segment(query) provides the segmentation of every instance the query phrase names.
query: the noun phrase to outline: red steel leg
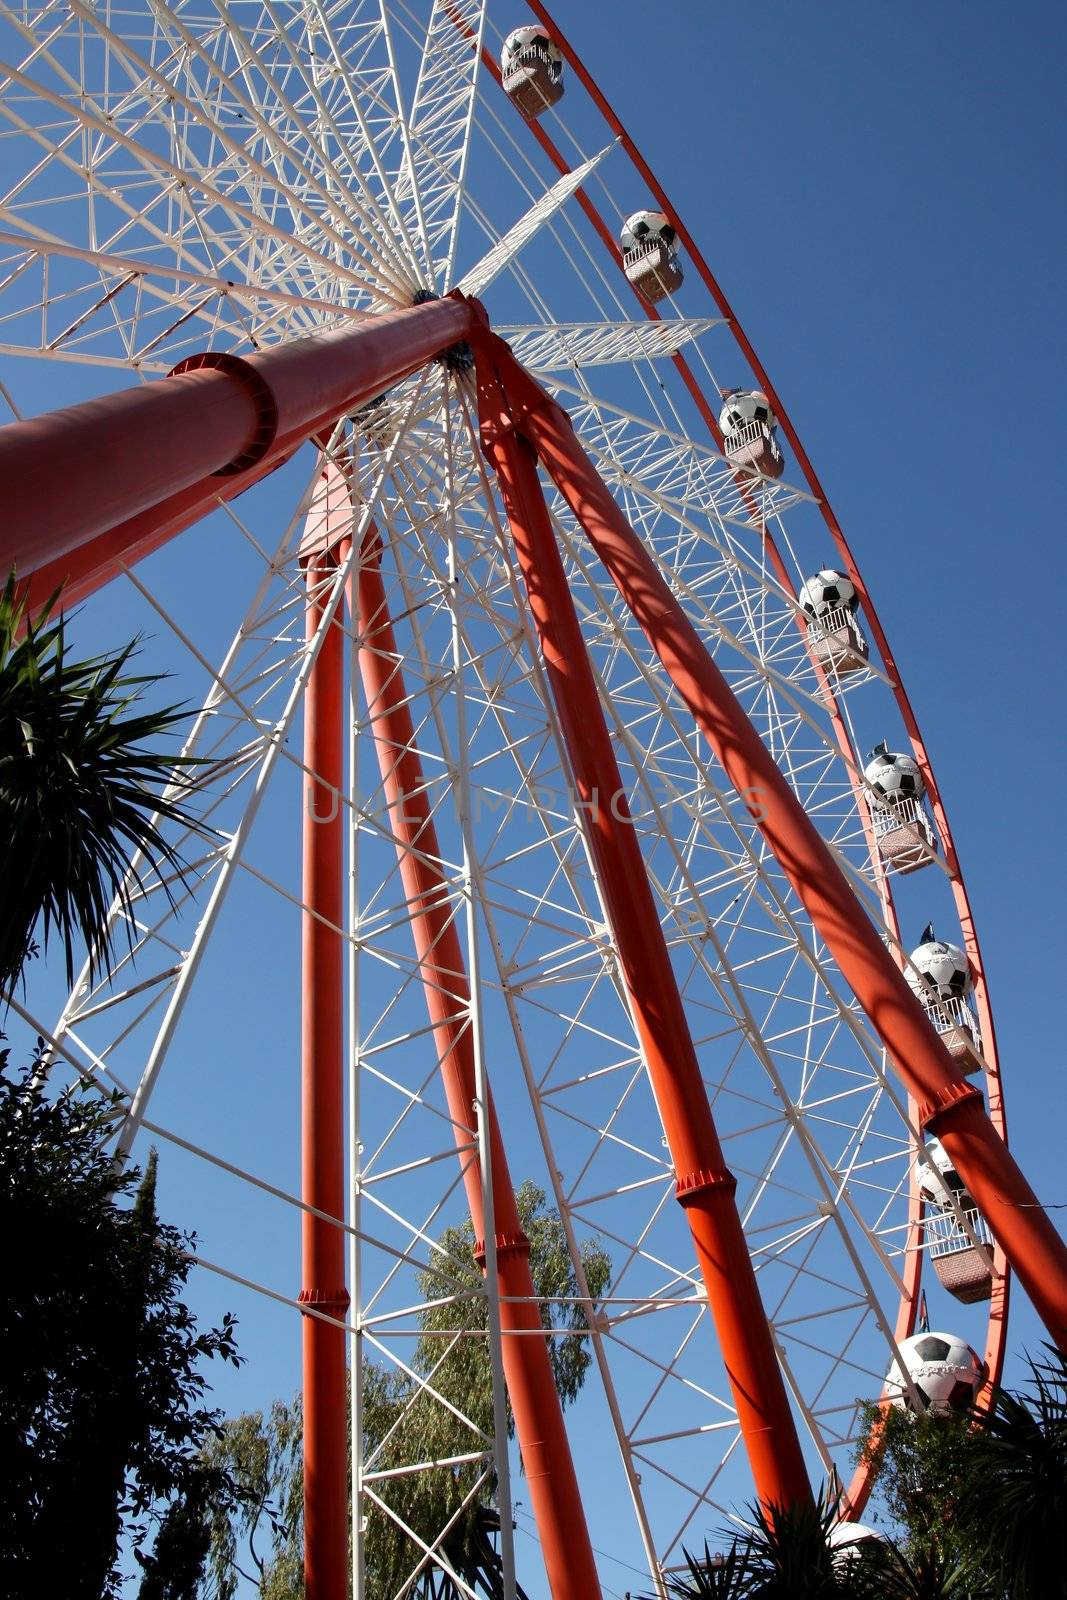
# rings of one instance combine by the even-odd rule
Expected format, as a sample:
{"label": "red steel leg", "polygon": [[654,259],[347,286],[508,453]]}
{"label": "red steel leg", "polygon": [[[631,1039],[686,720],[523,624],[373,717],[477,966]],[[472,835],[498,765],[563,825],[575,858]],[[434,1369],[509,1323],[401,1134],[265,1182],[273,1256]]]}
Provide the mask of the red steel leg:
{"label": "red steel leg", "polygon": [[127,568],[134,566],[189,526],[214,511],[220,503],[230,501],[274,471],[304,442],[297,435],[266,463],[261,462],[233,475],[209,477],[78,545],[76,549],[36,567],[26,576],[27,568],[18,569],[25,581],[20,587],[31,615],[61,588],[64,608],[69,609],[104,587]]}
{"label": "red steel leg", "polygon": [[[344,739],[344,634],[340,624],[328,628],[308,680],[304,706],[304,815],[303,819],[302,1196],[304,1202],[340,1222],[344,1217],[344,1007],[343,926],[343,820],[341,804]],[[344,1600],[348,1592],[348,1436],[345,1379],[346,1335],[340,1323],[309,1315],[303,1318],[305,1594],[308,1600]],[[345,1284],[345,1235],[341,1227],[305,1211],[302,1218],[303,1285],[299,1301],[332,1318],[343,1319],[349,1302]],[[307,638],[312,639],[320,626],[334,564],[327,554],[307,558]]]}
{"label": "red steel leg", "polygon": [[[438,861],[440,853],[380,568],[381,541],[373,532],[365,543],[353,611],[360,629],[359,660],[429,1014],[456,1141],[462,1155],[466,1196],[477,1238],[483,1238],[481,1176],[471,1152],[475,1073],[465,964]],[[489,1099],[489,1139],[504,1373],[545,1565],[553,1600],[597,1600],[601,1592],[558,1395],[553,1379],[528,1262],[529,1243],[522,1230],[496,1112]]]}
{"label": "red steel leg", "polygon": [[677,1177],[677,1197],[687,1214],[758,1495],[765,1506],[809,1502],[810,1488],[794,1421],[735,1202],[736,1180],[726,1167],[670,959],[660,925],[578,621],[538,479],[534,450],[512,430],[502,431],[486,447],[497,472],[573,775],[585,816],[600,889],[614,934],[636,1025]]}
{"label": "red steel leg", "polygon": [[757,824],[886,1048],[910,1095],[918,1102],[921,1124],[941,1140],[1056,1344],[1067,1349],[1067,1248],[987,1115],[979,1093],[958,1070],[830,852],[715,665],[704,644],[578,442],[566,413],[521,369],[506,345],[487,331],[479,335],[482,362],[493,361],[507,394],[507,404],[533,445],[741,796],[756,796]]}

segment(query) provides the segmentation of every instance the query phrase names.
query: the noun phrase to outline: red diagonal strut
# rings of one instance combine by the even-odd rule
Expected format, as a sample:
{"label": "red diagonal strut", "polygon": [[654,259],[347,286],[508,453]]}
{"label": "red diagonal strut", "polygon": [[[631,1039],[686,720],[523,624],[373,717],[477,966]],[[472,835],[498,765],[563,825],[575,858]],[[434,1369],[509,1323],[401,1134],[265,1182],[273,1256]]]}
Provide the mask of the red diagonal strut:
{"label": "red diagonal strut", "polygon": [[699,1066],[570,592],[539,484],[534,451],[509,423],[501,392],[487,363],[479,362],[479,403],[484,447],[497,472],[577,792],[604,905],[613,932],[631,1008],[677,1178],[677,1197],[687,1214],[758,1495],[767,1508],[810,1501],[810,1487],[784,1383],[735,1202],[736,1181],[725,1163]]}
{"label": "red diagonal strut", "polygon": [[716,666],[696,630],[578,442],[567,414],[521,367],[506,344],[483,327],[477,338],[481,362],[492,361],[513,415],[568,504],[735,787],[751,806],[758,826],[880,1038],[909,1094],[918,1102],[921,1124],[940,1139],[1057,1345],[1067,1349],[1067,1248],[984,1109],[980,1092],[960,1073],[831,853]]}
{"label": "red diagonal strut", "polygon": [[[364,545],[352,611],[359,633],[359,662],[423,986],[456,1143],[461,1155],[466,1196],[477,1238],[483,1238],[481,1174],[473,1151],[472,1111],[476,1090],[468,979],[446,882],[438,864],[441,855],[380,567],[381,540],[373,532]],[[529,1265],[529,1242],[522,1230],[495,1107],[489,1098],[489,1136],[503,1366],[552,1600],[596,1600],[601,1592],[560,1403],[552,1374]]]}

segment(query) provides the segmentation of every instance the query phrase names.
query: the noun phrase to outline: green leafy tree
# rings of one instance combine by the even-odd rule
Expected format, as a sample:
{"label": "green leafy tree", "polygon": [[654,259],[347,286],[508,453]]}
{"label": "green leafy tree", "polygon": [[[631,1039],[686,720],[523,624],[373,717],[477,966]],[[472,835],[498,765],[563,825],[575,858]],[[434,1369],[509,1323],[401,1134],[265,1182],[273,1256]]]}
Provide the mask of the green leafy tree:
{"label": "green leafy tree", "polygon": [[156,870],[181,876],[181,863],[154,818],[190,823],[177,792],[163,793],[175,767],[175,757],[151,748],[184,718],[181,709],[135,710],[144,692],[158,679],[129,673],[135,642],[115,653],[81,661],[68,659],[64,619],[50,616],[55,597],[35,619],[28,617],[11,578],[0,596],[0,838],[4,843],[4,890],[0,905],[0,988],[16,983],[34,946],[34,932],[39,922],[45,946],[54,931],[63,946],[68,983],[73,981],[76,939],[83,939],[96,966],[109,967],[111,948],[106,932],[109,908],[116,895],[123,910],[130,911],[129,866],[140,856],[133,882]]}
{"label": "green leafy tree", "polygon": [[[0,1304],[0,1460],[0,1592],[9,1600],[52,1595],[68,1600],[103,1600],[118,1593],[120,1543],[141,1553],[168,1506],[207,1497],[224,1503],[232,1492],[223,1471],[204,1479],[200,1456],[219,1418],[203,1404],[206,1383],[200,1365],[211,1358],[237,1363],[233,1319],[202,1333],[180,1295],[190,1272],[190,1239],[159,1220],[155,1205],[156,1161],[153,1153],[144,1172],[117,1166],[108,1151],[117,1105],[86,1086],[50,1094],[46,1064],[39,1054],[21,1074],[9,1074],[8,1051],[0,1051],[0,1235],[5,1239],[5,1293]],[[154,1556],[156,1577],[165,1579],[167,1569]],[[174,1586],[156,1594],[182,1595]]]}
{"label": "green leafy tree", "polygon": [[898,1534],[904,1555],[929,1567],[939,1563],[948,1570],[979,1571],[986,1542],[960,1514],[960,1496],[974,1464],[975,1434],[970,1413],[916,1415],[902,1408],[871,1405],[865,1408],[864,1442],[857,1454],[874,1473],[877,1513],[888,1520]]}
{"label": "green leafy tree", "polygon": [[205,1447],[205,1462],[209,1469],[238,1484],[242,1493],[237,1501],[225,1498],[209,1507],[207,1523],[209,1592],[219,1600],[232,1600],[241,1578],[255,1585],[264,1600],[296,1600],[303,1595],[303,1545],[302,1414],[298,1398],[291,1404],[276,1400],[268,1413],[248,1413],[226,1420]]}
{"label": "green leafy tree", "polygon": [[[545,1191],[527,1180],[515,1194],[520,1223],[530,1243],[529,1265],[545,1329],[556,1334],[547,1343],[554,1381],[564,1407],[572,1403],[580,1393],[591,1359],[588,1345],[585,1307],[578,1302],[579,1288],[559,1214],[547,1208]],[[420,1275],[420,1289],[430,1305],[419,1317],[425,1334],[417,1346],[416,1363],[426,1372],[439,1362],[443,1335],[471,1327],[488,1331],[488,1308],[484,1297],[476,1294],[483,1278],[474,1257],[475,1239],[471,1221],[444,1231],[439,1242],[455,1263],[447,1280],[434,1272]],[[488,1426],[491,1415],[491,1382],[487,1340],[467,1338],[455,1345],[438,1373],[436,1385],[452,1401],[476,1395],[490,1407],[476,1420]],[[588,1240],[581,1250],[583,1273],[594,1304],[606,1292],[611,1276],[611,1260],[599,1244]],[[468,1289],[471,1300],[456,1299]]]}
{"label": "green leafy tree", "polygon": [[1061,1547],[1067,1519],[1067,1360],[1051,1348],[1045,1361],[1030,1363],[1031,1384],[1021,1392],[996,1389],[988,1409],[956,1416],[914,1415],[901,1409],[869,1407],[866,1440],[860,1455],[876,1470],[876,1498],[901,1535],[898,1587],[891,1592],[902,1596],[963,1597],[967,1600],[1053,1600],[1067,1595],[1067,1568]]}
{"label": "green leafy tree", "polygon": [[[419,1315],[423,1333],[416,1347],[413,1366],[430,1380],[438,1396],[464,1413],[476,1432],[430,1394],[400,1374],[378,1374],[364,1397],[366,1443],[376,1469],[397,1468],[411,1461],[441,1459],[476,1452],[493,1429],[492,1380],[487,1338],[462,1337],[464,1330],[488,1331],[488,1304],[478,1292],[483,1277],[474,1256],[475,1236],[470,1220],[444,1231],[439,1242],[455,1265],[447,1279],[434,1271],[420,1275],[419,1288],[428,1305]],[[526,1181],[515,1195],[521,1224],[530,1244],[529,1264],[544,1327],[554,1335],[546,1342],[556,1387],[565,1408],[578,1397],[590,1362],[584,1307],[577,1300],[579,1289],[560,1216],[547,1208],[545,1191]],[[476,1462],[392,1478],[377,1491],[392,1511],[428,1543],[452,1516],[459,1518],[447,1551],[461,1577],[471,1570],[480,1533],[477,1509],[486,1502],[483,1493],[469,1501],[483,1464]],[[391,1516],[373,1506],[368,1514],[366,1565],[373,1592],[393,1594],[412,1564],[413,1544]],[[598,1244],[588,1241],[582,1251],[583,1274],[594,1302],[602,1296],[610,1280],[610,1259]],[[514,1430],[509,1406],[509,1435]]]}
{"label": "green leafy tree", "polygon": [[190,1472],[183,1493],[169,1503],[161,1519],[152,1551],[147,1554],[136,1552],[144,1573],[137,1600],[194,1600],[205,1572],[210,1546],[210,1533],[207,1516],[213,1493],[220,1498],[232,1494],[232,1484],[227,1475],[217,1477],[206,1465]]}
{"label": "green leafy tree", "polygon": [[[364,1451],[379,1471],[479,1452],[492,1428],[492,1382],[487,1339],[469,1336],[487,1328],[488,1306],[480,1292],[481,1272],[474,1258],[474,1233],[469,1222],[443,1232],[439,1243],[451,1258],[448,1277],[433,1271],[420,1276],[420,1290],[427,1304],[419,1315],[422,1330],[411,1365],[431,1382],[439,1401],[403,1373],[367,1361],[361,1374]],[[277,1402],[268,1417],[257,1414],[233,1419],[208,1451],[208,1459],[232,1472],[247,1493],[242,1507],[215,1515],[212,1521],[211,1583],[220,1600],[233,1600],[239,1572],[255,1581],[266,1600],[299,1600],[302,1593],[301,1413],[298,1399],[290,1406]],[[375,1491],[415,1533],[431,1543],[453,1515],[457,1520],[442,1548],[457,1574],[491,1600],[498,1593],[499,1570],[491,1539],[495,1524],[492,1483],[475,1487],[484,1465],[472,1461],[378,1481]],[[555,1334],[548,1342],[553,1374],[565,1407],[579,1395],[590,1363],[584,1310],[562,1223],[537,1185],[526,1182],[516,1194],[520,1219],[531,1244],[530,1267],[544,1327]],[[371,1506],[363,1545],[369,1594],[393,1595],[420,1552],[391,1516]],[[584,1276],[594,1303],[607,1291],[612,1264],[599,1244],[588,1240],[580,1250]],[[418,1592],[428,1599],[456,1594],[440,1574],[427,1571]],[[449,1408],[451,1404],[471,1420],[473,1430]]]}

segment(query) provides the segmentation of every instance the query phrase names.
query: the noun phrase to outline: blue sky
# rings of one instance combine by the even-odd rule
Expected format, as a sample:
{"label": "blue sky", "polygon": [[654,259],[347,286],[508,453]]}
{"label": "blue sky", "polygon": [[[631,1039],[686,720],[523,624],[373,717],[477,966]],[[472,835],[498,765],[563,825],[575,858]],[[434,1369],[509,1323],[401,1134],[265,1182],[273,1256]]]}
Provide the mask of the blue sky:
{"label": "blue sky", "polygon": [[[1062,1038],[1062,673],[1057,602],[1064,589],[1062,516],[1053,470],[1063,428],[1063,136],[1056,119],[1067,23],[1052,3],[1009,8],[944,0],[936,7],[872,5],[666,6],[652,28],[646,4],[585,0],[565,26],[703,249],[786,401],[864,569],[929,741],[976,911],[998,1023],[1012,1145],[1042,1200],[1064,1206]],[[291,1350],[276,1346],[277,1319],[240,1304],[249,1369],[218,1391],[225,1404],[256,1405],[293,1386]],[[1042,1331],[1021,1294],[1015,1295],[1012,1350],[1036,1347]],[[233,1300],[232,1291],[212,1283],[202,1300],[211,1315]],[[209,555],[202,533],[189,539],[181,564]],[[249,1018],[253,1041],[266,1043],[272,1019]],[[180,1220],[184,1197],[175,1192],[170,1210]]]}

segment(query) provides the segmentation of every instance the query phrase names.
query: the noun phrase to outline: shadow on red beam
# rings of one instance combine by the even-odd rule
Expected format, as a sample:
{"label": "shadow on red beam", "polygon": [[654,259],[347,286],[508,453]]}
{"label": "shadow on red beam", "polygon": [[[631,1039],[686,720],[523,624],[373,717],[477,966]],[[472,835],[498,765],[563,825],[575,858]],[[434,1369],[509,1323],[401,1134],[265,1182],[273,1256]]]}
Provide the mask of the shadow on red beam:
{"label": "shadow on red beam", "polygon": [[1067,1350],[1067,1248],[984,1109],[980,1093],[959,1071],[827,846],[711,657],[705,643],[579,443],[567,414],[517,362],[507,345],[483,326],[474,340],[482,370],[493,364],[499,384],[482,417],[483,427],[499,433],[514,428],[530,442],[737,791],[749,803],[757,825],[883,1044],[910,1096],[917,1102],[919,1125],[940,1139],[1058,1347]]}

